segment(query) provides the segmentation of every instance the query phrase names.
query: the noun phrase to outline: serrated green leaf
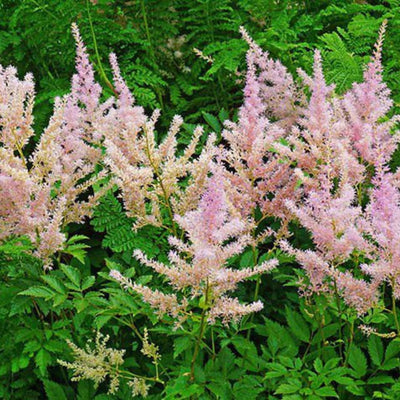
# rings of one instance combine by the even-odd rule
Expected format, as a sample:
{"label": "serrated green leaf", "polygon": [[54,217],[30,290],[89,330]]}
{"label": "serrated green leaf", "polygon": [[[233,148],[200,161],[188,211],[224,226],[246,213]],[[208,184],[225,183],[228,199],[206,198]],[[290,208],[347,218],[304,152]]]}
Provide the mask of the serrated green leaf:
{"label": "serrated green leaf", "polygon": [[89,277],[85,277],[82,282],[82,290],[86,290],[93,286],[95,282],[95,277],[93,276],[87,276]]}
{"label": "serrated green leaf", "polygon": [[47,368],[49,364],[50,366],[51,360],[51,356],[49,352],[48,352],[43,348],[38,351],[38,352],[35,357],[35,362],[42,376],[46,375]]}
{"label": "serrated green leaf", "polygon": [[329,386],[325,386],[327,387],[322,387],[315,390],[315,394],[322,397],[332,397],[339,398],[339,397],[334,388]]}
{"label": "serrated green leaf", "polygon": [[222,129],[221,125],[218,119],[218,118],[213,115],[206,112],[203,112],[203,116],[206,121],[213,130],[216,133],[220,133]]}
{"label": "serrated green leaf", "polygon": [[81,275],[79,270],[76,268],[66,265],[62,264],[61,267],[61,269],[71,282],[79,289],[81,279]]}
{"label": "serrated green leaf", "polygon": [[371,335],[368,340],[368,348],[369,354],[373,363],[378,366],[382,363],[383,358],[384,350],[381,338],[378,337],[374,335]]}
{"label": "serrated green leaf", "polygon": [[176,359],[179,355],[190,347],[192,343],[191,338],[188,336],[183,336],[174,340],[174,351],[173,355]]}
{"label": "serrated green leaf", "polygon": [[368,379],[366,383],[370,385],[385,384],[390,383],[394,383],[395,381],[393,378],[393,377],[386,375],[378,375],[380,376],[375,376]]}
{"label": "serrated green leaf", "polygon": [[47,396],[47,400],[68,400],[62,387],[62,386],[54,382],[46,380],[43,381],[45,390]]}
{"label": "serrated green leaf", "polygon": [[287,322],[290,328],[292,333],[299,339],[304,342],[309,342],[310,338],[310,330],[306,322],[302,316],[298,313],[292,310],[288,307],[286,307],[286,316]]}
{"label": "serrated green leaf", "polygon": [[360,348],[353,344],[350,349],[349,351],[349,355],[348,360],[350,365],[354,370],[359,378],[365,375],[367,370],[367,362],[366,358],[364,354]]}
{"label": "serrated green leaf", "polygon": [[30,288],[23,291],[19,293],[19,295],[23,295],[36,297],[48,299],[51,299],[55,294],[53,291],[48,288],[44,286],[34,286]]}
{"label": "serrated green leaf", "polygon": [[63,283],[57,278],[53,276],[45,275],[43,275],[42,278],[50,287],[56,291],[61,294],[66,294],[67,292],[65,287]]}
{"label": "serrated green leaf", "polygon": [[298,392],[301,388],[301,386],[293,384],[288,384],[284,383],[284,384],[279,385],[276,391],[275,390],[275,394],[293,394]]}

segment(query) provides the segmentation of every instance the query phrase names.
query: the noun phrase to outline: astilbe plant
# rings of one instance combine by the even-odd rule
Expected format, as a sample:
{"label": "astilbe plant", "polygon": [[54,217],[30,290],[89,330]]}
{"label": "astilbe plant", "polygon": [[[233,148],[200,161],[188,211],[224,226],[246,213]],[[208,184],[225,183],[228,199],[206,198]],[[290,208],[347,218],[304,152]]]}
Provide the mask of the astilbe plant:
{"label": "astilbe plant", "polygon": [[[399,192],[398,173],[391,174],[386,164],[390,159],[399,140],[399,132],[395,130],[395,123],[399,120],[398,116],[386,118],[391,106],[390,91],[382,80],[381,51],[385,27],[383,23],[372,60],[366,67],[363,83],[356,83],[341,99],[334,95],[326,96],[328,90],[323,78],[320,59],[317,53],[310,104],[302,121],[307,130],[299,131],[299,138],[291,141],[295,150],[280,148],[285,155],[299,161],[298,166],[304,176],[304,197],[298,204],[290,199],[286,201],[287,207],[311,234],[315,248],[311,250],[294,250],[285,240],[282,244],[284,249],[295,256],[306,272],[308,283],[302,286],[306,294],[328,292],[342,297],[346,304],[360,316],[379,304],[381,285],[387,283],[392,286],[393,310],[398,330],[395,301],[398,296],[398,276],[396,264],[397,246],[394,239],[398,235]],[[311,139],[320,138],[306,151],[301,149],[299,157],[295,155],[304,142],[310,144]],[[317,92],[321,93],[318,100],[313,98]]]}
{"label": "astilbe plant", "polygon": [[101,139],[100,130],[96,128],[108,105],[100,105],[101,88],[94,80],[94,72],[76,26],[72,28],[77,45],[76,61],[77,71],[72,80],[72,91],[62,98],[56,98],[54,112],[47,127],[42,134],[33,152],[29,157],[24,155],[24,148],[34,133],[32,127],[33,121],[32,110],[34,98],[34,85],[32,76],[28,74],[22,82],[17,78],[15,68],[0,69],[0,141],[2,145],[0,149],[0,240],[14,235],[27,235],[35,247],[35,255],[43,260],[45,267],[51,266],[50,258],[54,253],[63,249],[66,240],[65,228],[70,222],[81,223],[90,213],[103,191],[88,196],[88,190],[93,184],[103,177],[104,173],[96,174],[96,167],[102,159],[102,151],[99,145]]}
{"label": "astilbe plant", "polygon": [[[69,340],[68,344],[72,351],[74,356],[74,362],[67,362],[63,360],[58,360],[59,364],[73,371],[72,381],[89,380],[93,381],[96,388],[108,378],[109,382],[108,394],[115,394],[119,389],[121,380],[125,380],[132,391],[132,398],[139,395],[146,397],[150,386],[146,382],[158,382],[162,383],[158,376],[158,371],[156,377],[143,377],[123,369],[125,350],[119,350],[112,348],[106,346],[110,336],[104,336],[99,332],[97,332],[94,342],[90,339],[83,350]],[[148,333],[145,329],[142,352],[147,357],[148,357],[157,365],[160,356],[158,353],[158,347],[148,341]]]}
{"label": "astilbe plant", "polygon": [[272,60],[249,36],[245,30],[241,28],[242,35],[250,47],[247,53],[247,68],[244,92],[244,102],[240,109],[237,122],[226,121],[223,136],[227,145],[222,149],[223,158],[229,167],[225,174],[235,188],[237,193],[234,199],[236,205],[245,217],[253,216],[256,206],[261,210],[261,219],[273,216],[288,222],[288,213],[283,201],[296,195],[297,179],[293,172],[289,163],[282,162],[282,158],[275,150],[275,144],[284,141],[290,128],[298,118],[299,113],[304,102],[304,95],[296,86],[293,78],[279,61]]}
{"label": "astilbe plant", "polygon": [[159,117],[159,110],[154,111],[150,118],[145,115],[143,108],[134,105],[134,98],[121,76],[115,55],[111,53],[110,60],[113,71],[115,87],[118,94],[118,99],[115,106],[111,109],[106,118],[107,130],[107,136],[105,143],[107,153],[106,162],[121,191],[123,201],[129,216],[135,218],[135,228],[150,224],[165,227],[177,236],[176,226],[173,219],[175,214],[182,215],[189,210],[195,208],[201,194],[209,169],[210,163],[217,151],[213,145],[215,134],[210,136],[200,155],[196,156],[196,149],[204,130],[199,126],[194,130],[192,140],[179,156],[177,137],[184,120],[179,116],[175,116],[167,133],[161,144],[157,144],[156,122]]}
{"label": "astilbe plant", "polygon": [[[263,305],[257,298],[261,275],[276,267],[277,261],[267,254],[268,261],[258,264],[256,250],[267,234],[275,233],[278,239],[270,253],[278,247],[294,256],[304,271],[299,290],[306,296],[317,294],[336,297],[339,313],[342,299],[355,315],[362,316],[382,301],[380,290],[384,284],[391,285],[394,317],[400,334],[395,302],[400,296],[399,260],[400,184],[399,172],[390,173],[386,165],[399,140],[395,127],[398,117],[387,118],[391,106],[390,93],[382,79],[381,52],[384,30],[383,24],[373,58],[365,70],[363,82],[357,83],[341,97],[336,95],[334,85],[327,85],[323,72],[321,54],[316,50],[312,75],[299,71],[300,80],[295,80],[279,61],[273,61],[242,29],[242,34],[249,45],[244,100],[236,122],[226,121],[220,146],[215,146],[215,135],[210,135],[202,150],[197,152],[204,131],[198,126],[186,148],[178,147],[178,135],[183,123],[181,116],[175,116],[164,138],[159,140],[156,125],[160,112],[156,110],[150,118],[136,102],[121,75],[115,55],[110,56],[116,97],[100,103],[101,92],[77,28],[73,27],[77,45],[77,74],[73,77],[71,93],[56,101],[54,115],[30,157],[25,157],[24,148],[32,136],[33,81],[30,75],[21,81],[13,68],[0,69],[0,239],[13,235],[28,235],[36,247],[35,253],[49,267],[51,254],[64,248],[66,224],[80,221],[90,213],[102,191],[88,197],[89,188],[107,172],[96,174],[96,168],[103,160],[119,191],[128,215],[134,219],[133,230],[148,225],[163,227],[170,233],[168,263],[150,259],[137,249],[133,256],[141,263],[166,278],[168,286],[160,290],[132,281],[116,269],[111,270],[110,277],[137,295],[167,321],[172,321],[176,330],[188,327],[195,337],[189,375],[194,380],[195,366],[208,326],[222,321],[222,327],[262,309]],[[74,370],[76,379],[89,378],[100,384],[108,375],[111,379],[111,392],[116,391],[121,377],[129,379],[133,394],[147,395],[147,380],[162,383],[158,375],[158,349],[148,343],[146,331],[143,353],[152,359],[157,374],[153,379],[120,371],[124,352],[106,348],[106,341],[98,337],[94,349],[83,350],[70,343],[76,359],[74,363],[61,363]],[[293,221],[308,229],[313,247],[306,250],[296,248],[290,238],[290,225]],[[233,293],[241,281],[258,276],[253,303],[241,303]],[[253,266],[240,269],[232,266],[232,260],[249,247],[253,250]],[[261,222],[270,217],[281,221],[281,229],[274,233],[269,227],[259,234]],[[373,328],[366,326],[364,332],[373,332]]]}
{"label": "astilbe plant", "polygon": [[303,106],[298,119],[292,127],[286,138],[286,143],[279,143],[275,145],[282,158],[291,164],[302,185],[303,194],[321,187],[320,183],[327,179],[331,182],[338,178],[344,185],[347,181],[350,185],[356,184],[362,180],[365,168],[359,161],[355,150],[349,137],[345,134],[346,124],[345,114],[340,101],[334,93],[334,85],[327,85],[322,68],[322,61],[320,53],[316,51],[314,56],[313,75],[309,77],[304,71],[298,70],[304,85],[304,91],[309,90],[310,96],[307,104]]}
{"label": "astilbe plant", "polygon": [[172,294],[164,294],[130,281],[118,271],[112,269],[110,276],[120,282],[122,286],[139,294],[160,314],[168,314],[174,318],[178,329],[187,319],[196,318],[196,306],[201,308],[199,335],[193,357],[191,373],[193,379],[194,365],[202,338],[205,332],[206,322],[213,325],[218,317],[225,324],[238,320],[245,315],[262,309],[262,303],[258,301],[248,304],[241,304],[237,298],[228,296],[228,292],[235,290],[238,283],[250,277],[269,271],[277,265],[277,261],[272,259],[252,268],[235,269],[228,266],[228,260],[235,255],[239,254],[254,240],[248,233],[251,228],[251,221],[243,219],[230,202],[224,187],[227,183],[220,172],[215,171],[213,176],[207,179],[207,187],[201,198],[197,209],[188,212],[183,216],[175,215],[175,221],[186,234],[188,242],[179,239],[174,236],[170,236],[170,244],[177,250],[169,252],[169,266],[149,259],[137,249],[134,254],[141,262],[166,277],[173,290]]}
{"label": "astilbe plant", "polygon": [[369,253],[373,247],[364,237],[362,227],[363,217],[361,207],[354,204],[356,196],[354,188],[348,184],[339,189],[332,195],[332,182],[326,182],[326,187],[310,192],[304,204],[296,208],[290,201],[286,204],[298,218],[302,225],[310,231],[316,250],[296,250],[291,248],[286,241],[282,243],[283,248],[295,256],[307,273],[308,283],[303,288],[305,294],[320,293],[342,293],[344,298],[348,305],[355,308],[359,314],[362,314],[373,306],[377,300],[376,290],[379,285],[377,281],[370,283],[357,279],[348,271],[342,271],[338,268],[349,260],[356,253]]}

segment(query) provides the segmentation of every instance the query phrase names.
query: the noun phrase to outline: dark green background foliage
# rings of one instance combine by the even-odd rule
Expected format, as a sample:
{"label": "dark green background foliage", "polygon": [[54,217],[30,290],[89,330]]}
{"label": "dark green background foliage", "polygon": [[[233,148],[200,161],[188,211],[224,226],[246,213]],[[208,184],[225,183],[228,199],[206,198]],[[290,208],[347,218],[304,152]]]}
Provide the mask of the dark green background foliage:
{"label": "dark green background foliage", "polygon": [[[1,0],[0,5],[0,61],[2,65],[14,64],[22,74],[32,71],[37,81],[37,102],[36,111],[37,127],[41,128],[49,116],[52,99],[68,90],[74,67],[74,45],[70,30],[71,22],[77,22],[99,72],[103,70],[109,79],[108,54],[112,51],[117,53],[123,73],[140,104],[150,109],[162,107],[165,123],[176,113],[184,115],[186,122],[204,122],[203,112],[215,114],[223,107],[232,114],[241,101],[241,88],[237,74],[244,70],[244,56],[247,46],[240,38],[238,30],[240,25],[245,26],[257,42],[270,52],[273,57],[280,58],[293,73],[299,66],[309,70],[313,48],[321,48],[326,62],[328,79],[335,82],[340,90],[344,90],[361,77],[363,65],[370,55],[382,19],[390,19],[384,52],[385,73],[389,86],[393,89],[395,102],[399,102],[400,70],[399,64],[400,4],[399,0],[385,1],[296,1],[248,0],[234,1],[188,0],[178,1],[156,0],[118,1],[100,0],[86,3],[82,0],[27,0],[23,1]],[[212,66],[194,54],[193,48],[200,49],[215,60]],[[99,58],[96,54],[90,20],[93,25]],[[107,77],[100,74],[103,84]]]}
{"label": "dark green background foliage", "polygon": [[[400,343],[372,336],[368,339],[357,330],[353,336],[354,315],[341,312],[338,304],[327,304],[325,299],[314,298],[311,304],[298,297],[292,259],[277,253],[282,267],[263,280],[259,291],[266,310],[227,329],[217,323],[212,332],[218,340],[212,358],[203,352],[197,364],[196,381],[191,384],[185,374],[190,363],[194,337],[171,330],[168,319],[160,323],[142,302],[124,291],[108,278],[108,270],[116,266],[128,276],[155,287],[163,282],[132,258],[132,249],[139,248],[149,256],[164,260],[168,251],[167,236],[154,228],[144,228],[135,233],[117,197],[109,193],[98,207],[91,224],[70,228],[70,233],[85,235],[87,248],[72,242],[59,261],[61,267],[45,275],[36,260],[22,252],[30,243],[2,243],[0,252],[0,399],[99,400],[129,398],[129,387],[123,386],[117,396],[106,395],[106,386],[94,389],[91,382],[71,383],[67,371],[57,364],[57,359],[68,359],[70,353],[64,339],[71,338],[82,347],[98,328],[110,334],[113,347],[127,349],[125,368],[151,375],[153,366],[140,352],[141,345],[132,330],[149,326],[152,341],[159,345],[163,364],[170,370],[165,391],[155,385],[149,398],[252,399],[400,399],[399,361]],[[74,45],[70,30],[71,22],[77,22],[88,48],[106,96],[112,94],[107,81],[111,78],[107,58],[112,50],[118,55],[121,70],[140,105],[150,111],[157,107],[163,110],[161,126],[166,126],[174,114],[182,114],[187,124],[181,140],[185,141],[194,123],[202,123],[210,130],[220,132],[224,118],[233,118],[242,98],[242,82],[247,45],[240,39],[239,26],[244,25],[255,40],[294,72],[298,66],[310,71],[313,48],[321,48],[328,80],[336,83],[340,93],[361,78],[363,66],[369,58],[381,21],[389,19],[384,49],[385,78],[392,90],[396,108],[400,106],[400,1],[366,1],[178,0],[120,1],[100,0],[87,3],[81,0],[0,0],[0,64],[17,66],[21,75],[31,70],[36,80],[35,128],[38,134],[48,121],[54,97],[68,92],[74,68]],[[255,282],[247,282],[237,294],[242,301],[251,301]],[[393,321],[378,314],[367,317],[387,331],[393,327]],[[293,227],[294,239],[305,249],[309,244],[305,231]],[[245,267],[251,264],[252,254],[246,252],[233,264]],[[193,47],[214,59],[212,65],[195,55]],[[266,242],[259,250],[261,260],[270,246]]]}

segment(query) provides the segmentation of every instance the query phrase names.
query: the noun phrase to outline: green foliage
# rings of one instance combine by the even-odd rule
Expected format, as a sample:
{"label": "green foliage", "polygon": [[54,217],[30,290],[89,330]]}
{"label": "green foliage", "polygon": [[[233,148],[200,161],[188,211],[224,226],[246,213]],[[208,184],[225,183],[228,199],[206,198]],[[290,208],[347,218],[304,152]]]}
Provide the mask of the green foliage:
{"label": "green foliage", "polygon": [[[112,94],[108,87],[110,76],[107,57],[110,51],[116,51],[124,75],[139,104],[151,109],[158,107],[163,111],[163,124],[167,125],[173,114],[182,114],[187,122],[203,122],[204,113],[214,114],[223,107],[230,117],[241,101],[240,71],[244,70],[244,56],[247,46],[240,38],[238,31],[240,25],[245,26],[256,40],[276,58],[280,58],[293,73],[298,66],[308,70],[312,61],[311,49],[318,47],[323,51],[330,81],[335,82],[340,90],[348,88],[354,80],[359,80],[362,73],[362,65],[368,60],[379,26],[384,18],[390,19],[384,51],[384,58],[386,78],[394,93],[395,102],[399,102],[400,71],[399,62],[399,42],[400,6],[397,1],[366,3],[347,0],[326,1],[258,0],[194,0],[178,2],[169,0],[141,0],[136,2],[73,0],[60,1],[50,0],[3,0],[0,5],[0,61],[2,65],[14,64],[21,74],[32,71],[37,81],[36,126],[40,130],[48,119],[54,96],[63,94],[68,90],[74,62],[74,48],[69,26],[75,21],[79,26],[107,95]],[[212,65],[200,58],[192,51],[195,47],[214,60]]]}
{"label": "green foliage", "polygon": [[165,234],[162,230],[157,228],[148,226],[140,229],[137,233],[132,230],[133,220],[127,217],[122,205],[116,197],[111,192],[104,196],[94,213],[92,224],[97,232],[105,232],[106,234],[103,240],[103,246],[117,253],[124,252],[128,252],[131,254],[134,249],[139,249],[145,252],[148,256],[152,258],[160,254],[162,249],[167,249],[167,240]]}
{"label": "green foliage", "polygon": [[[61,399],[98,400],[130,398],[130,390],[124,382],[117,395],[108,395],[105,385],[95,388],[90,381],[72,383],[65,369],[58,365],[57,359],[69,359],[68,338],[81,346],[100,329],[111,335],[114,347],[127,349],[124,369],[147,376],[154,376],[155,365],[141,354],[143,327],[148,325],[152,341],[161,348],[160,374],[166,385],[154,384],[151,390],[151,399],[311,399],[400,399],[400,341],[396,339],[372,334],[368,338],[356,329],[354,315],[342,311],[322,298],[298,299],[296,274],[302,276],[289,257],[271,249],[267,241],[254,252],[249,250],[231,262],[241,268],[252,266],[255,259],[263,260],[274,255],[280,260],[280,269],[261,281],[259,293],[266,312],[227,328],[217,323],[201,342],[195,369],[195,381],[190,380],[190,367],[200,321],[193,320],[192,330],[173,330],[167,317],[160,321],[140,298],[124,290],[108,277],[109,269],[118,269],[137,283],[151,283],[155,288],[164,283],[132,258],[132,250],[141,248],[149,257],[165,261],[169,248],[166,235],[161,229],[146,227],[135,232],[116,194],[109,192],[95,211],[90,225],[69,227],[70,236],[54,270],[44,273],[40,262],[28,254],[32,244],[25,238],[13,238],[0,244],[0,399]],[[325,61],[327,78],[343,91],[362,76],[363,66],[368,60],[382,19],[390,20],[384,47],[385,78],[392,90],[396,105],[400,104],[400,4],[397,0],[372,2],[343,0],[328,1],[254,0],[125,1],[43,0],[3,0],[0,4],[0,63],[15,65],[21,74],[33,71],[37,84],[36,127],[38,131],[47,123],[54,96],[67,93],[73,71],[74,49],[70,29],[71,21],[78,23],[107,96],[111,95],[107,57],[110,50],[117,53],[122,71],[139,104],[149,109],[160,107],[163,112],[162,125],[168,125],[172,114],[181,113],[185,118],[185,131],[178,140],[183,145],[190,139],[194,123],[204,123],[207,132],[215,131],[220,141],[223,121],[233,117],[241,101],[246,45],[239,37],[238,28],[243,24],[256,41],[293,71],[299,67],[310,71],[313,47],[321,48]],[[364,323],[376,323],[381,332],[392,332],[396,322],[376,312],[366,316]],[[293,226],[293,242],[301,249],[311,245],[307,232]],[[249,281],[237,294],[240,300],[251,301],[255,282]],[[195,47],[213,60],[212,64],[193,53]]]}

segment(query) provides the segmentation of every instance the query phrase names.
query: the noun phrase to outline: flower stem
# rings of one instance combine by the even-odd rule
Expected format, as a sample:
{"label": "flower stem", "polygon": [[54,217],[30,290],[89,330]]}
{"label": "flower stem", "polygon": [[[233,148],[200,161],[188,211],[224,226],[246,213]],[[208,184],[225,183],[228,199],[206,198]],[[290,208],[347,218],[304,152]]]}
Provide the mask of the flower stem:
{"label": "flower stem", "polygon": [[97,63],[101,78],[103,79],[105,83],[111,90],[115,95],[119,95],[118,94],[113,85],[108,79],[103,67],[98,49],[96,37],[90,12],[89,1],[90,0],[86,0],[86,5],[89,23],[90,28],[96,57]]}
{"label": "flower stem", "polygon": [[148,159],[162,191],[165,202],[165,205],[167,209],[171,221],[171,225],[173,236],[178,237],[176,226],[175,227],[173,212],[171,204],[169,197],[165,188],[160,174],[158,170],[158,169],[154,163],[152,158],[151,155],[150,147],[148,139],[148,134],[146,130],[145,129],[146,147],[146,151]]}
{"label": "flower stem", "polygon": [[196,343],[192,358],[191,365],[190,380],[194,382],[194,371],[196,359],[197,359],[205,329],[206,323],[206,316],[208,308],[208,304],[209,286],[208,280],[207,279],[207,284],[205,290],[205,304],[204,304],[201,316],[199,334]]}
{"label": "flower stem", "polygon": [[334,288],[336,300],[339,316],[339,337],[340,341],[339,346],[339,354],[342,360],[343,360],[343,351],[342,346],[343,342],[342,335],[342,310],[341,306],[340,299],[337,287],[336,279],[334,279]]}
{"label": "flower stem", "polygon": [[199,351],[201,342],[203,337],[205,328],[205,324],[206,308],[204,308],[202,312],[200,326],[199,334],[196,343],[191,363],[191,367],[190,378],[191,381],[194,381],[194,373],[195,363],[198,356]]}
{"label": "flower stem", "polygon": [[398,336],[400,336],[400,326],[398,318],[396,304],[396,300],[394,294],[395,281],[396,280],[392,279],[392,310],[395,322],[397,333]]}

